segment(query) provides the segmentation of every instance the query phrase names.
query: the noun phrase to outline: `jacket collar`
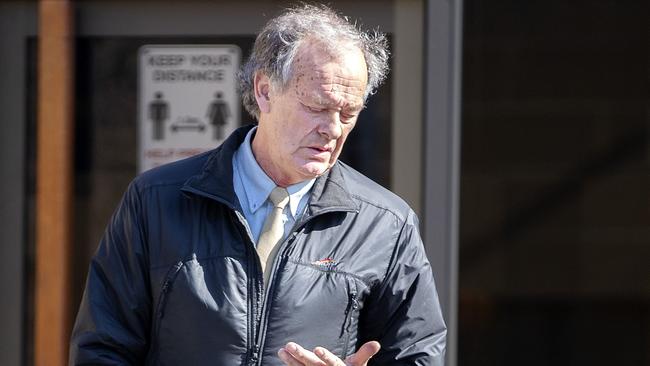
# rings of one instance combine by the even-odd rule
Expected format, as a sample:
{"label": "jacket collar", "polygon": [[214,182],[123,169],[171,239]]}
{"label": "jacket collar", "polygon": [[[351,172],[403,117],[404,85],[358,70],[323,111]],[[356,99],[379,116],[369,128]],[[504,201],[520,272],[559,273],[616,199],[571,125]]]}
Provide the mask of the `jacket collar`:
{"label": "jacket collar", "polygon": [[[234,153],[245,138],[248,132],[255,125],[248,125],[237,129],[217,148],[210,153],[208,159],[204,165],[201,172],[189,178],[184,184],[181,190],[188,193],[192,193],[219,201],[234,209],[241,210],[233,185],[233,166],[232,161]],[[339,161],[333,167],[324,174],[317,178],[312,188],[307,212],[307,216],[313,216],[323,212],[336,211],[359,211],[350,193],[342,174]]]}

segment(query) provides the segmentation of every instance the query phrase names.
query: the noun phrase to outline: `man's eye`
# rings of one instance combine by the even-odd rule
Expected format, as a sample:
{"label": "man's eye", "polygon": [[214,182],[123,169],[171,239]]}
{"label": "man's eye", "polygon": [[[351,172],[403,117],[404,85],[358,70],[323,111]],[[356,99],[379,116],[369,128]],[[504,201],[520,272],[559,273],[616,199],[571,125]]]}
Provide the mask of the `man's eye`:
{"label": "man's eye", "polygon": [[356,116],[356,114],[341,113],[340,116],[342,121],[349,121],[355,118]]}

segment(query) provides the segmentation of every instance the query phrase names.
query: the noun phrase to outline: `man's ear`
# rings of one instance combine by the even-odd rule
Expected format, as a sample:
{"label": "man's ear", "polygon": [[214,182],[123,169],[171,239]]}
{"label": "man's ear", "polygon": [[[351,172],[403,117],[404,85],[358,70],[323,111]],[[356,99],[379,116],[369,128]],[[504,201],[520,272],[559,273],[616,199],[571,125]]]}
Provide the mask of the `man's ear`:
{"label": "man's ear", "polygon": [[254,80],[254,93],[259,109],[261,113],[269,113],[271,108],[270,104],[271,82],[269,77],[263,73],[258,71],[255,75]]}

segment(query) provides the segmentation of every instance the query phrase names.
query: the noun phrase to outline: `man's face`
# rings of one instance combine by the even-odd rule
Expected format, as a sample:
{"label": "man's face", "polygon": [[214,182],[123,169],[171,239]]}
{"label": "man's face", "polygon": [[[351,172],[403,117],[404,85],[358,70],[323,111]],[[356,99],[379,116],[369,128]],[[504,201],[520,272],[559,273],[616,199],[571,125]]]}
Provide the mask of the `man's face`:
{"label": "man's face", "polygon": [[268,88],[268,98],[261,103],[258,96],[258,102],[261,111],[258,130],[252,146],[257,160],[269,176],[279,185],[288,185],[316,177],[322,174],[336,162],[348,135],[354,127],[359,114],[363,107],[363,99],[367,83],[367,72],[365,60],[362,53],[358,48],[351,46],[341,48],[339,56],[334,57],[322,50],[317,43],[306,43],[301,46],[294,60],[292,78],[284,92]]}

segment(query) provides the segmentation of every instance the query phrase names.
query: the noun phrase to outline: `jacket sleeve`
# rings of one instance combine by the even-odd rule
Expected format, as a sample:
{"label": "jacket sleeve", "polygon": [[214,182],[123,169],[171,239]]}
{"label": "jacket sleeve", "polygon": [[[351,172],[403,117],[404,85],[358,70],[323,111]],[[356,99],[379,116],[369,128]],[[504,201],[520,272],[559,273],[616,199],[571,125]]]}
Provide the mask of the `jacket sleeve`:
{"label": "jacket sleeve", "polygon": [[148,265],[142,216],[142,207],[135,183],[131,183],[109,223],[97,250],[91,261],[85,289],[71,338],[69,361],[69,365],[108,365],[143,364],[148,347],[151,310],[151,296],[148,284]]}
{"label": "jacket sleeve", "polygon": [[417,218],[411,210],[400,231],[385,278],[377,290],[371,294],[361,319],[361,342],[376,340],[381,343],[381,350],[370,360],[369,365],[425,365],[440,366],[444,365],[444,359],[447,333],[440,306],[431,267],[426,256],[417,226]]}

